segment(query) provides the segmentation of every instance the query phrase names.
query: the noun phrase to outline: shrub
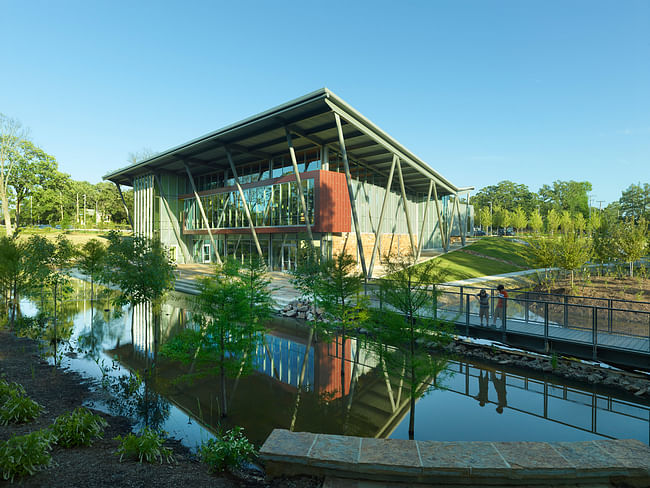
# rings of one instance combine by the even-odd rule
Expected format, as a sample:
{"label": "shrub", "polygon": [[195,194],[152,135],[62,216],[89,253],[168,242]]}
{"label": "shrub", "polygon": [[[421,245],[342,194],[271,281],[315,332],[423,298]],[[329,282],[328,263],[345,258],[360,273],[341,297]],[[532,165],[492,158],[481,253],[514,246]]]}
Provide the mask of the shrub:
{"label": "shrub", "polygon": [[27,395],[22,385],[4,380],[0,380],[0,404],[4,403],[12,394]]}
{"label": "shrub", "polygon": [[121,441],[116,453],[120,456],[120,463],[124,457],[138,458],[140,464],[144,460],[150,463],[158,461],[162,464],[164,458],[169,463],[174,461],[171,449],[163,447],[164,439],[159,433],[147,427],[138,435],[131,433],[124,437],[118,436],[114,439]]}
{"label": "shrub", "polygon": [[16,383],[9,383],[0,379],[0,424],[5,425],[11,422],[16,423],[22,423],[30,421],[37,417],[43,409],[39,404],[27,397],[24,388],[20,385]]}
{"label": "shrub", "polygon": [[92,413],[86,409],[80,407],[69,413],[63,414],[56,418],[51,428],[56,438],[56,444],[62,447],[87,446],[91,445],[95,439],[103,437],[103,430],[109,424],[100,416]]}
{"label": "shrub", "polygon": [[0,443],[0,466],[4,480],[9,480],[13,481],[16,476],[31,475],[38,471],[48,467],[52,464],[52,459],[50,453],[54,439],[52,434],[47,430],[40,430],[21,436],[15,436],[8,440]]}
{"label": "shrub", "polygon": [[239,467],[244,461],[250,461],[255,458],[256,454],[254,446],[245,436],[241,427],[235,427],[224,434],[203,443],[199,448],[199,455],[201,460],[207,464],[210,472],[217,472],[222,471],[228,467]]}

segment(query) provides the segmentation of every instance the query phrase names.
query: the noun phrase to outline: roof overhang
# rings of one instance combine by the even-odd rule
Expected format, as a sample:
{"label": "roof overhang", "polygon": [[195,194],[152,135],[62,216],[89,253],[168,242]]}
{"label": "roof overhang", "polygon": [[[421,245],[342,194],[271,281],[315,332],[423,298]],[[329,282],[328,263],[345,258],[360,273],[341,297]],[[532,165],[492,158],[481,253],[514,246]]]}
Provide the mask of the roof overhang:
{"label": "roof overhang", "polygon": [[382,175],[387,181],[394,154],[401,159],[405,186],[412,192],[427,192],[430,180],[435,181],[438,197],[456,193],[461,189],[454,185],[378,127],[329,90],[324,88],[155,155],[147,159],[107,174],[102,178],[122,185],[131,186],[134,178],[154,172],[161,173],[185,174],[185,163],[195,177],[229,167],[226,150],[231,151],[235,165],[286,155],[288,150],[285,128],[290,130],[295,151],[300,151],[323,145],[329,146],[331,151],[339,152],[340,148],[334,112],[340,115],[346,148],[349,158],[375,174],[375,181],[381,184]]}

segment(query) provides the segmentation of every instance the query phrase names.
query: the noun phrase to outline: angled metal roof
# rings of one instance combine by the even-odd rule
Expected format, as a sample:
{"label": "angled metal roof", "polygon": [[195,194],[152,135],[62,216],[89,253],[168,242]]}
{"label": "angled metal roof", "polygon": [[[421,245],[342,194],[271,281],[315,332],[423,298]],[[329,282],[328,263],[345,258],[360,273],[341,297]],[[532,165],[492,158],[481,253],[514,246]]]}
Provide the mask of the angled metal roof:
{"label": "angled metal roof", "polygon": [[383,176],[387,180],[394,153],[403,161],[402,167],[405,184],[410,191],[427,192],[430,178],[435,181],[439,196],[457,192],[461,189],[454,185],[328,89],[324,88],[157,154],[147,159],[107,174],[102,178],[124,185],[131,186],[134,177],[154,172],[185,174],[183,162],[188,165],[195,177],[229,167],[226,152],[226,147],[232,152],[235,165],[286,155],[288,151],[285,126],[291,131],[295,150],[300,151],[327,144],[331,151],[338,152],[340,148],[334,113],[338,113],[342,120],[346,150],[351,160],[375,173],[375,182]]}

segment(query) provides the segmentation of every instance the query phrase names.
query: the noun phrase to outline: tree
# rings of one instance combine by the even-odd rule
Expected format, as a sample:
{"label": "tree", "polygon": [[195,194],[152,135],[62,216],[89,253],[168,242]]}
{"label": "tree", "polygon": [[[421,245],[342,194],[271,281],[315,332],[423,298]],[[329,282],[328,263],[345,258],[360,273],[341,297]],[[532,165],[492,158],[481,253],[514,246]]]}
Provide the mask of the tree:
{"label": "tree", "polygon": [[101,277],[103,281],[116,285],[119,289],[117,304],[122,305],[128,304],[132,306],[151,302],[155,304],[159,303],[167,291],[171,290],[175,281],[174,270],[175,266],[170,259],[168,251],[158,239],[149,239],[138,236],[123,239],[117,232],[110,232],[108,238],[109,242],[107,250],[104,272]]}
{"label": "tree", "polygon": [[330,260],[324,260],[321,266],[321,271],[315,285],[316,304],[323,309],[326,328],[331,332],[334,330],[338,331],[341,339],[341,384],[343,389],[345,383],[346,342],[348,333],[353,326],[361,326],[367,321],[369,316],[367,298],[361,294],[363,288],[364,278],[361,273],[356,272],[356,260],[351,255],[342,252]]}
{"label": "tree", "polygon": [[13,155],[26,134],[20,122],[16,119],[9,118],[0,112],[0,198],[2,206],[2,212],[7,236],[11,237],[13,234],[9,204],[8,188],[10,179],[15,162]]}
{"label": "tree", "polygon": [[529,224],[532,230],[537,234],[539,233],[542,228],[543,224],[543,220],[540,212],[537,207],[530,215]]}
{"label": "tree", "polygon": [[492,224],[492,216],[489,206],[481,207],[478,214],[480,224],[483,229],[484,230],[488,229]]}
{"label": "tree", "polygon": [[526,227],[528,223],[528,219],[525,211],[521,207],[517,207],[516,211],[512,214],[512,222],[514,226],[517,230],[519,232]]}
{"label": "tree", "polygon": [[[451,339],[450,331],[446,324],[436,319],[436,297],[438,293],[437,284],[444,281],[444,271],[439,268],[437,260],[430,260],[415,266],[415,256],[409,255],[385,256],[387,274],[380,281],[380,298],[390,307],[385,307],[375,323],[375,332],[382,343],[390,344],[399,351],[398,360],[406,373],[404,379],[409,386],[410,400],[409,438],[414,439],[415,400],[422,393],[418,392],[431,376],[435,376],[444,368],[444,362],[434,360],[427,351],[425,344],[431,342],[440,345],[447,344]],[[399,367],[395,364],[388,370],[393,370]],[[392,356],[384,354],[382,358],[389,358]]]}
{"label": "tree", "polygon": [[639,183],[630,185],[627,189],[623,191],[619,200],[620,208],[623,216],[631,218],[636,221],[640,218],[650,219],[650,184],[646,183],[643,184]]}
{"label": "tree", "polygon": [[551,209],[547,215],[547,230],[551,236],[553,235],[560,225],[560,216],[555,209]]}
{"label": "tree", "polygon": [[566,210],[571,214],[581,212],[585,218],[589,215],[588,192],[592,190],[592,186],[590,182],[586,181],[582,182],[556,180],[551,186],[547,185],[543,185],[538,192],[541,201],[544,208],[548,211],[553,208],[560,212]]}
{"label": "tree", "polygon": [[566,210],[561,213],[560,219],[560,227],[563,233],[573,232],[574,228],[574,224],[573,220],[569,211]]}
{"label": "tree", "polygon": [[94,282],[101,277],[101,271],[102,271],[107,250],[106,245],[96,239],[91,239],[82,246],[80,255],[77,262],[81,271],[90,277],[91,283],[91,304],[94,299]]}
{"label": "tree", "polygon": [[477,208],[489,207],[491,201],[494,206],[499,206],[512,212],[518,207],[522,207],[526,213],[530,213],[537,204],[537,195],[529,190],[527,186],[523,184],[519,184],[506,180],[493,185],[485,187],[478,191],[472,198],[473,205]]}
{"label": "tree", "polygon": [[0,312],[5,311],[10,318],[10,324],[13,328],[15,322],[17,311],[20,293],[28,286],[30,278],[30,271],[33,263],[30,259],[26,251],[26,244],[13,237],[2,236],[0,239],[0,294],[3,302],[0,307]]}
{"label": "tree", "polygon": [[58,167],[55,158],[48,154],[28,140],[23,140],[19,141],[14,150],[9,157],[13,164],[13,171],[8,180],[8,185],[12,187],[14,191],[15,201],[15,221],[16,227],[20,227],[22,204],[26,197],[31,196],[37,188],[43,188],[57,171]]}
{"label": "tree", "polygon": [[555,242],[557,261],[558,266],[571,274],[571,287],[574,288],[574,270],[585,265],[592,255],[592,245],[588,238],[577,236],[575,232],[567,232],[559,237]]}
{"label": "tree", "polygon": [[579,234],[580,235],[582,235],[586,227],[587,223],[582,213],[577,213],[579,214],[576,214],[573,220],[573,225],[575,229]]}
{"label": "tree", "polygon": [[144,147],[139,150],[134,152],[130,152],[128,155],[127,160],[129,164],[135,164],[150,158],[158,154],[150,148]]}
{"label": "tree", "polygon": [[507,214],[507,210],[499,206],[495,206],[493,209],[493,215],[492,219],[493,225],[497,226],[497,230],[502,227],[506,227],[508,218]]}
{"label": "tree", "polygon": [[629,263],[630,277],[633,277],[633,263],[644,256],[648,248],[648,225],[644,218],[640,218],[637,225],[631,217],[622,222],[617,223],[614,229],[612,239],[615,248],[619,258],[625,262]]}
{"label": "tree", "polygon": [[261,291],[263,295],[268,294],[263,280],[255,279],[256,283],[252,288],[245,280],[245,276],[252,280],[253,273],[249,272],[242,277],[240,266],[236,261],[229,259],[221,265],[215,265],[215,275],[202,278],[199,282],[200,293],[196,299],[196,321],[200,326],[198,330],[188,328],[171,340],[163,347],[162,354],[174,360],[193,365],[187,377],[217,373],[220,379],[220,399],[221,416],[226,417],[228,413],[226,378],[247,373],[252,370],[252,352],[259,337],[257,325],[251,318],[256,316],[256,303],[251,309],[251,298]]}
{"label": "tree", "polygon": [[535,268],[544,268],[545,272],[545,282],[548,281],[548,270],[556,266],[557,261],[555,240],[551,238],[540,237],[538,238],[529,240],[530,247],[530,251],[525,257],[530,260],[530,264]]}

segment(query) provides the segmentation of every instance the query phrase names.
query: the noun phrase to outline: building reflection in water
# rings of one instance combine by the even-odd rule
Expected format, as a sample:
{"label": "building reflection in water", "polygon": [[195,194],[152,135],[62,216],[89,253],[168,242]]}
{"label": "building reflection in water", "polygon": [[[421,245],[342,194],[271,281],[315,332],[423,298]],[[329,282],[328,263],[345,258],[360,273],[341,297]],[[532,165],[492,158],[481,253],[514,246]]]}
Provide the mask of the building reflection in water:
{"label": "building reflection in water", "polygon": [[[389,437],[408,414],[409,390],[398,371],[387,371],[371,348],[354,339],[347,341],[344,368],[344,381],[341,385],[341,360],[340,341],[322,342],[311,336],[308,330],[294,322],[278,319],[256,347],[253,374],[228,379],[229,417],[220,419],[217,402],[218,379],[208,376],[189,382],[177,381],[183,370],[158,355],[162,344],[185,327],[192,326],[191,314],[182,308],[182,303],[171,301],[164,305],[159,317],[153,317],[151,309],[144,306],[133,313],[133,344],[119,346],[114,351],[131,370],[140,371],[155,362],[156,367],[150,386],[211,431],[220,427],[243,426],[253,442],[261,443],[273,428],[374,437]],[[483,405],[492,404],[497,412],[506,418],[511,411],[526,414],[532,422],[549,422],[605,437],[631,437],[617,433],[617,425],[634,425],[635,437],[647,443],[649,439],[650,409],[643,405],[598,392],[546,381],[542,378],[509,371],[496,371],[488,366],[452,360],[448,362],[446,378],[441,386],[438,378],[428,378],[428,384],[418,386],[418,392],[425,392],[434,384]],[[421,410],[420,422],[426,422],[432,412]],[[461,425],[463,419],[448,419]]]}

